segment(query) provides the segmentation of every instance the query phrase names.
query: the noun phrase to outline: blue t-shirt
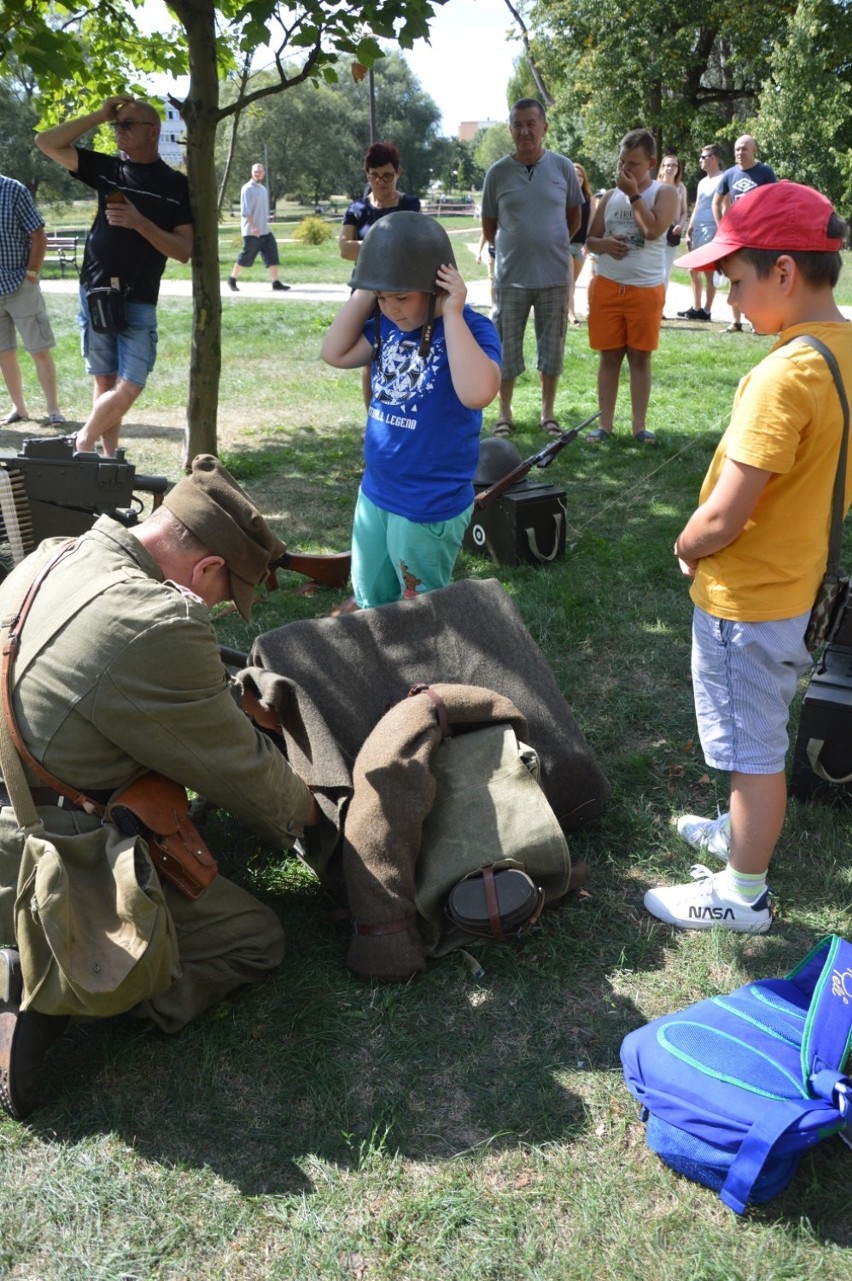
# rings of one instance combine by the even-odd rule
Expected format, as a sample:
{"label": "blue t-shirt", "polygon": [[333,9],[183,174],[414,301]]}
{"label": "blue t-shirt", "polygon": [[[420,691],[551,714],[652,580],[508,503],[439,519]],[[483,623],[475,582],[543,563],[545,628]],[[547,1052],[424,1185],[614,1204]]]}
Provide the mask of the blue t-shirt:
{"label": "blue t-shirt", "polygon": [[[377,507],[419,523],[433,523],[456,518],[474,501],[472,479],[478,463],[482,411],[464,407],[452,386],[442,317],[435,322],[430,350],[425,358],[418,355],[421,331],[404,332],[382,315],[380,359],[371,366],[372,397],[364,446],[365,468],[361,489]],[[467,305],[463,317],[481,349],[499,365],[502,351],[494,324]],[[371,318],[363,332],[369,342],[374,342],[374,323]]]}
{"label": "blue t-shirt", "polygon": [[729,194],[732,204],[759,186],[771,184],[778,181],[772,167],[757,161],[752,167],[745,169],[736,164],[724,172],[718,182],[717,193],[721,195]]}

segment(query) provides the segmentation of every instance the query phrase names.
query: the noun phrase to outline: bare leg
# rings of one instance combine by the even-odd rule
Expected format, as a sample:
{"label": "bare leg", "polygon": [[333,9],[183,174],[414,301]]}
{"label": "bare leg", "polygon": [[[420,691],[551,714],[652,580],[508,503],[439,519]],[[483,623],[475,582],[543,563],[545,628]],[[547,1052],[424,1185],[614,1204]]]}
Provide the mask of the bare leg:
{"label": "bare leg", "polygon": [[710,313],[716,293],[716,286],[714,282],[714,272],[704,272],[706,297],[705,310]]}
{"label": "bare leg", "polygon": [[770,775],[750,775],[734,772],[731,777],[730,813],[731,817],[731,840],[729,864],[733,871],[754,875],[766,872],[781,832],[786,812],[787,798],[786,776],[783,772]]}
{"label": "bare leg", "polygon": [[555,415],[555,399],[559,381],[559,376],[551,376],[540,372],[540,380],[542,400],[541,420],[553,419]]}
{"label": "bare leg", "polygon": [[500,418],[512,421],[512,402],[515,383],[515,379],[504,379],[500,385],[499,399],[500,411]]}
{"label": "bare leg", "polygon": [[651,389],[651,352],[638,350],[628,347],[626,351],[630,372],[630,382],[632,421],[632,430],[635,435],[644,430]]}
{"label": "bare leg", "polygon": [[16,350],[13,349],[0,353],[0,368],[7,390],[15,411],[23,418],[28,418],[24,400],[21,373]]}
{"label": "bare leg", "polygon": [[618,393],[621,366],[626,352],[626,348],[600,351],[598,375],[598,403],[601,410],[600,424],[602,431],[611,432],[613,428],[613,422]]}
{"label": "bare leg", "polygon": [[702,279],[702,273],[699,271],[690,271],[690,278],[693,296],[693,308],[697,310],[701,308]]}
{"label": "bare leg", "polygon": [[34,362],[37,376],[44,395],[48,414],[60,413],[57,396],[57,382],[55,365],[50,350],[44,350],[30,353]]}
{"label": "bare leg", "polygon": [[[109,457],[114,456],[118,443],[122,419],[143,390],[138,385],[112,375],[104,377],[97,376],[94,408],[77,436],[76,447],[80,451],[93,450],[98,439],[102,440],[104,454]],[[100,384],[105,384],[103,391],[98,390]]]}

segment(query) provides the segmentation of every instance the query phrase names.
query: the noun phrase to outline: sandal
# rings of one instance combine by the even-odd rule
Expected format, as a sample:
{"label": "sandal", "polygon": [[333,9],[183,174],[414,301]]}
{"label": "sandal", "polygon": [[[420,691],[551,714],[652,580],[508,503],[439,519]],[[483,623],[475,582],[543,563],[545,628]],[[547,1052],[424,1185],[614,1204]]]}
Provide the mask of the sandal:
{"label": "sandal", "polygon": [[512,421],[506,418],[499,418],[493,427],[492,434],[497,437],[507,438],[513,434],[514,430],[514,425]]}
{"label": "sandal", "polygon": [[599,443],[609,441],[611,433],[599,427],[586,434],[583,438],[583,442]]}
{"label": "sandal", "polygon": [[554,437],[561,436],[563,433],[558,421],[552,418],[547,418],[540,421],[540,427],[549,435]]}
{"label": "sandal", "polygon": [[656,444],[656,437],[654,433],[644,429],[633,434],[633,439],[635,443],[646,445],[651,445]]}

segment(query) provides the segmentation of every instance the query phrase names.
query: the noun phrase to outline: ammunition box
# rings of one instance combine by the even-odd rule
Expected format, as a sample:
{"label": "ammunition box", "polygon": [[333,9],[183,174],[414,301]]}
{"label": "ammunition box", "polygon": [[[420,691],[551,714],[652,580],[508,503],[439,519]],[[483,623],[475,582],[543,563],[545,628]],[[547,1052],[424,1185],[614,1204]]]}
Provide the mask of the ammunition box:
{"label": "ammunition box", "polygon": [[535,565],[549,564],[564,556],[566,543],[566,508],[565,491],[550,484],[522,482],[507,490],[504,494],[481,510],[475,508],[462,543],[465,549],[481,556],[486,556],[499,564],[512,566],[525,562]]}
{"label": "ammunition box", "polygon": [[830,782],[813,771],[808,751],[818,752],[818,762],[831,779],[842,780],[852,775],[852,646],[831,644],[827,647],[822,661],[810,680],[803,700],[790,777],[790,793],[801,800],[807,801],[813,798],[852,801],[852,782]]}

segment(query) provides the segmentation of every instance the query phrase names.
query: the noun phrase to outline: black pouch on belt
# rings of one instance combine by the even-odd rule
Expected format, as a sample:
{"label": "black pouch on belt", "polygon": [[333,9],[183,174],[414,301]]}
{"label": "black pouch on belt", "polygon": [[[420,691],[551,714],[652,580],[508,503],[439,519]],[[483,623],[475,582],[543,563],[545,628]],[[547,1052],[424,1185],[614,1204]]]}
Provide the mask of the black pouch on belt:
{"label": "black pouch on belt", "polygon": [[116,334],[124,331],[127,327],[123,294],[117,289],[111,286],[104,286],[88,290],[86,296],[90,322],[95,332],[103,334]]}

